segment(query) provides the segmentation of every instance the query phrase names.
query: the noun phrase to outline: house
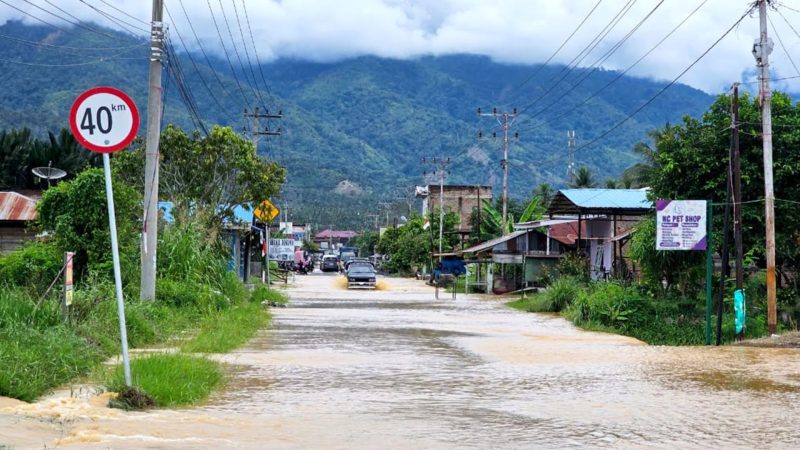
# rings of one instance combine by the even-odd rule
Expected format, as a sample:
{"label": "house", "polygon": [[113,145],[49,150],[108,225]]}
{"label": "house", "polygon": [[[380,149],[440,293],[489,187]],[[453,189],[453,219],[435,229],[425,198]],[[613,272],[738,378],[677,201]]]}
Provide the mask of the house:
{"label": "house", "polygon": [[28,225],[37,218],[36,200],[28,196],[15,192],[0,192],[0,253],[13,251],[25,242],[35,238],[35,233],[29,229]]}
{"label": "house", "polygon": [[518,229],[507,235],[490,240],[466,249],[461,252],[474,267],[471,271],[478,274],[476,281],[470,284],[498,294],[514,291],[538,285],[541,279],[555,269],[561,256],[567,251],[574,248],[574,243],[570,245],[551,235],[551,231],[554,226],[575,222],[575,219],[546,219],[514,225]]}
{"label": "house", "polygon": [[647,189],[561,189],[554,197],[548,206],[547,213],[552,217],[557,215],[573,217],[577,222],[568,229],[562,230],[562,243],[574,240],[577,251],[588,256],[590,276],[594,280],[617,276],[623,277],[630,274],[630,264],[626,261],[627,245],[635,225],[653,211],[653,203],[647,199]]}
{"label": "house", "polygon": [[[468,185],[444,185],[440,191],[440,185],[429,185],[424,187],[418,187],[416,191],[416,196],[423,199],[422,206],[422,215],[426,215],[430,211],[437,210],[443,202],[446,212],[455,212],[459,217],[458,232],[464,234],[469,234],[471,230],[469,219],[472,214],[481,204],[483,200],[492,201],[492,186]],[[440,203],[440,195],[442,198]]]}
{"label": "house", "polygon": [[359,234],[357,232],[349,230],[338,230],[326,229],[314,236],[314,242],[319,244],[321,249],[335,249],[346,245]]}

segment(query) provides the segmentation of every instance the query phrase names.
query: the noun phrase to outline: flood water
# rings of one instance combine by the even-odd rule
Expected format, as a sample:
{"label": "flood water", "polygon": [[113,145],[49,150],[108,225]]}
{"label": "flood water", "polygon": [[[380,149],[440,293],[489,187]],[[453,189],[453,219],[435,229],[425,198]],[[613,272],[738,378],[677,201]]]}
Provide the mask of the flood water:
{"label": "flood water", "polygon": [[316,274],[297,278],[289,307],[274,309],[274,324],[239,351],[220,357],[231,369],[229,384],[200,408],[130,413],[104,408],[106,397],[65,391],[30,405],[0,399],[0,444],[18,448],[435,448],[800,448],[800,430],[794,421],[800,412],[800,350],[739,347],[709,348],[650,347],[630,338],[581,331],[556,316],[521,313],[508,308],[495,298],[479,296],[434,299],[433,291],[418,281],[389,279],[381,291],[347,291],[339,287],[334,276]]}

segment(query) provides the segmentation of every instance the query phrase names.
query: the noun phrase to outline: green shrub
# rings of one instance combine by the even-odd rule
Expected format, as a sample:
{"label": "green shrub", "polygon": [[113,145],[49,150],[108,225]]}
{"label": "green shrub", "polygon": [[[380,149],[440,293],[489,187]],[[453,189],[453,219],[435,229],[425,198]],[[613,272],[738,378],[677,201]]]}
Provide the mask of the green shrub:
{"label": "green shrub", "polygon": [[[204,358],[181,354],[157,354],[133,359],[131,363],[132,383],[154,399],[157,406],[164,407],[181,406],[195,404],[205,400],[212,391],[223,382],[223,371],[220,364]],[[118,392],[125,389],[124,374],[121,366],[117,366],[106,383],[110,390]]]}
{"label": "green shrub", "polygon": [[573,277],[583,281],[588,281],[589,271],[589,261],[587,257],[576,252],[570,252],[563,255],[559,260],[557,267],[558,274],[562,277]]}
{"label": "green shrub", "polygon": [[254,303],[261,303],[265,302],[269,303],[284,304],[288,303],[288,297],[285,293],[271,289],[265,285],[259,283],[253,290],[250,295],[250,301]]}
{"label": "green shrub", "polygon": [[188,352],[215,353],[222,353],[230,351],[240,346],[253,336],[268,323],[270,316],[265,307],[258,303],[247,303],[249,304],[238,305],[226,310],[211,314],[205,317],[200,324],[199,331],[195,337],[182,345],[181,350]]}
{"label": "green shrub", "polygon": [[567,307],[579,294],[583,289],[583,285],[578,278],[562,276],[555,280],[544,292],[545,297],[551,306],[551,311],[560,311]]}
{"label": "green shrub", "polygon": [[54,244],[47,242],[29,242],[18,249],[5,255],[0,255],[0,286],[24,286],[33,288],[36,293],[43,294],[48,287],[57,276],[63,264],[63,255]]}
{"label": "green shrub", "polygon": [[521,299],[511,302],[506,303],[506,305],[519,310],[527,312],[555,312],[553,305],[544,293],[539,293],[527,298]]}
{"label": "green shrub", "polygon": [[161,302],[169,306],[178,308],[183,307],[192,307],[199,306],[203,294],[201,291],[207,289],[205,286],[199,285],[193,282],[173,279],[169,278],[160,278],[156,284],[156,299]]}

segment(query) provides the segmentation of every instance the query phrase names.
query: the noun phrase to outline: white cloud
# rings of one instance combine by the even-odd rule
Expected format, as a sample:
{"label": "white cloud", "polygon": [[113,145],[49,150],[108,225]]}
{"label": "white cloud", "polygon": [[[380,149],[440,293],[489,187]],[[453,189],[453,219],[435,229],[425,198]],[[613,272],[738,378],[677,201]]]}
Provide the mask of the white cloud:
{"label": "white cloud", "polygon": [[[362,55],[402,58],[431,54],[471,53],[484,54],[502,62],[529,63],[543,62],[554,51],[595,4],[596,0],[368,0],[244,0],[260,56],[264,60],[285,57],[328,61]],[[630,72],[634,75],[670,80],[686,67],[728,29],[744,12],[752,0],[708,0],[697,13],[652,54]],[[756,17],[748,17],[707,56],[682,78],[682,82],[712,93],[720,92],[745,73],[753,70],[754,63],[750,50],[759,30]],[[644,54],[695,8],[703,0],[666,0],[645,24],[603,65],[607,68],[623,69]],[[609,23],[626,2],[622,0],[604,0],[582,28],[553,61],[566,64]],[[657,4],[657,0],[643,0],[636,3],[599,46],[581,64],[590,65],[627,33]],[[203,43],[210,50],[221,55],[221,45],[207,0],[182,0]],[[126,20],[131,20],[96,0],[50,0],[80,19],[93,21],[115,28],[121,28],[88,7],[86,3]],[[773,15],[772,20],[795,61],[800,65],[800,39],[779,15]],[[173,17],[172,34],[178,31],[196,48],[196,44],[178,0],[165,0]],[[113,5],[149,23],[151,3],[145,0],[107,0]],[[221,0],[236,42],[241,40],[233,6],[235,1],[250,46],[242,0]],[[772,66],[778,77],[798,75],[775,38]],[[219,0],[212,0],[213,14],[230,52],[232,47]],[[66,24],[25,2],[14,1],[18,8],[54,23]],[[0,18],[37,22],[6,5],[0,4]],[[783,7],[782,13],[800,31],[800,13]],[[779,87],[800,91],[800,79],[782,82]],[[42,0],[29,0],[45,9],[64,15]],[[784,5],[800,10],[800,0],[783,0]]]}

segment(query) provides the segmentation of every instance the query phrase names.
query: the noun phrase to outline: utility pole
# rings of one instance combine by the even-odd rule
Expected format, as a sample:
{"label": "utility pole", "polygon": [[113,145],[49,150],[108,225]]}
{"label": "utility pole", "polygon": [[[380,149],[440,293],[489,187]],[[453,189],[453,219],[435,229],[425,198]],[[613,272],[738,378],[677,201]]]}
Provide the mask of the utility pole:
{"label": "utility pole", "polygon": [[[734,83],[733,88],[732,108],[733,146],[733,159],[732,163],[733,181],[733,198],[732,202],[733,212],[734,237],[735,253],[735,274],[736,290],[740,292],[743,288],[743,254],[741,196],[741,168],[739,138],[739,126],[738,83]],[[737,335],[737,340],[743,339],[743,332],[742,335]]]}
{"label": "utility pole", "polygon": [[251,138],[254,145],[257,151],[259,141],[261,136],[278,136],[282,134],[281,128],[279,128],[275,131],[271,131],[268,126],[262,130],[258,119],[283,119],[282,111],[280,111],[276,114],[271,114],[268,109],[266,112],[260,112],[259,107],[255,107],[252,113],[245,109],[244,113],[244,117],[252,119]]}
{"label": "utility pole", "polygon": [[767,269],[766,278],[767,290],[768,330],[771,335],[776,333],[777,319],[776,288],[774,195],[773,180],[771,104],[771,95],[769,83],[769,55],[773,48],[773,43],[767,34],[767,6],[770,0],[758,0],[760,29],[760,38],[754,45],[752,50],[759,72],[759,96],[761,100],[762,112],[762,126],[765,196],[766,248]]}
{"label": "utility pole", "polygon": [[575,162],[574,158],[576,146],[575,130],[571,130],[567,131],[568,145],[568,154],[567,181],[569,183],[573,181],[575,176]]}
{"label": "utility pole", "polygon": [[[502,207],[502,234],[507,235],[507,215],[508,193],[508,154],[509,138],[508,140],[509,129],[517,115],[516,107],[511,113],[505,112],[499,112],[494,107],[491,113],[483,113],[479,107],[477,110],[478,115],[484,117],[494,117],[503,128],[503,157],[501,164],[503,171],[503,184]],[[492,133],[494,138],[497,135]],[[479,138],[483,135],[479,133]],[[514,135],[518,138],[518,133]]]}
{"label": "utility pole", "polygon": [[162,103],[162,62],[164,41],[163,6],[163,0],[153,0],[151,30],[151,50],[149,67],[146,148],[144,196],[144,206],[142,240],[141,275],[140,298],[144,300],[153,300],[155,296],[158,215],[159,149]]}
{"label": "utility pole", "polygon": [[[444,179],[447,173],[447,167],[451,162],[450,158],[438,158],[434,157],[429,159],[422,158],[422,164],[432,164],[438,166],[440,178],[440,190],[439,194],[440,198],[439,231],[439,262],[443,261],[442,260],[443,228],[444,211],[443,196],[443,187]],[[436,170],[432,173],[436,176]]]}

